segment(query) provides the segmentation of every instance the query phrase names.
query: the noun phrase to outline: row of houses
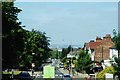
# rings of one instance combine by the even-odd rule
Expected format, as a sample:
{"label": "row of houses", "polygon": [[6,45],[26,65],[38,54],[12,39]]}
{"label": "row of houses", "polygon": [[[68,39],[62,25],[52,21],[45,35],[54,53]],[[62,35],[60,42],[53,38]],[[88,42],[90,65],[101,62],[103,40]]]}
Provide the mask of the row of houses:
{"label": "row of houses", "polygon": [[[117,57],[118,57],[118,51],[116,50],[114,44],[115,46],[114,42],[113,42],[110,34],[107,34],[103,37],[102,38],[97,36],[95,40],[92,40],[88,42],[84,43],[84,47],[83,48],[79,48],[78,50],[78,48],[74,48],[74,50],[69,52],[68,56],[69,58],[72,54],[72,56],[79,57],[75,55],[78,53],[79,53],[80,50],[87,50],[88,52],[91,56],[91,60],[97,62],[101,62],[102,61],[105,63],[102,65],[108,66],[112,66],[110,65],[114,62],[114,58]],[[61,52],[63,50],[61,49],[56,49]]]}
{"label": "row of houses", "polygon": [[110,34],[106,34],[103,38],[97,36],[96,39],[97,40],[91,40],[91,41],[84,44],[84,50],[88,50],[88,52],[91,56],[92,61],[100,61],[98,62],[103,61],[104,61],[104,65],[109,66],[111,65],[111,61],[114,61],[114,57],[118,57],[118,52],[115,48],[114,46],[114,42],[113,42]]}

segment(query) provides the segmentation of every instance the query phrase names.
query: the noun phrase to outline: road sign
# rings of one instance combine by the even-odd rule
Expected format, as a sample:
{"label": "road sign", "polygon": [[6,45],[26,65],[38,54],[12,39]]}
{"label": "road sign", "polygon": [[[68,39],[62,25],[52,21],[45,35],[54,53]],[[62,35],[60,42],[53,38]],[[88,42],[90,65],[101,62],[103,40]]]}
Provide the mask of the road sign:
{"label": "road sign", "polygon": [[43,78],[55,78],[55,67],[53,66],[44,66],[43,71]]}

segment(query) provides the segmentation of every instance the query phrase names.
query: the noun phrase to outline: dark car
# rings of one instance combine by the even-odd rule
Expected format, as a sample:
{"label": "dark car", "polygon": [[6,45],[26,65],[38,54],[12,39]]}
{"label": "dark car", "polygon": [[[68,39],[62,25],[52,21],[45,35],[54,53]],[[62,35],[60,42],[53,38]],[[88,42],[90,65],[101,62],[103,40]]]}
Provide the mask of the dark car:
{"label": "dark car", "polygon": [[29,73],[27,72],[21,72],[19,75],[19,80],[33,80]]}
{"label": "dark car", "polygon": [[63,76],[63,80],[72,80],[72,77],[68,74],[64,74]]}
{"label": "dark car", "polygon": [[93,72],[99,72],[103,70],[103,67],[101,66],[99,67],[95,67],[93,68]]}

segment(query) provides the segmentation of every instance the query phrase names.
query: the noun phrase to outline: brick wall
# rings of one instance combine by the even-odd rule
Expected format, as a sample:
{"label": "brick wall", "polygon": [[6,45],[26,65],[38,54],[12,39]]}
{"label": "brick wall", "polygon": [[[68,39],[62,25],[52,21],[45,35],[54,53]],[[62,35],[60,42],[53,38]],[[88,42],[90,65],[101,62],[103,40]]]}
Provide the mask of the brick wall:
{"label": "brick wall", "polygon": [[[90,47],[92,49],[93,48],[95,52],[95,53],[94,57],[95,61],[101,61],[102,59],[105,60],[110,59],[110,54],[109,56],[110,51],[109,53],[109,48],[113,46],[114,44],[112,40],[110,35],[108,34],[104,37],[102,38],[104,39],[102,39],[98,37],[97,36],[96,41],[91,43],[92,42],[87,43],[85,46],[86,49]],[[98,45],[98,42],[102,42],[100,43]],[[88,45],[89,44],[91,45]]]}

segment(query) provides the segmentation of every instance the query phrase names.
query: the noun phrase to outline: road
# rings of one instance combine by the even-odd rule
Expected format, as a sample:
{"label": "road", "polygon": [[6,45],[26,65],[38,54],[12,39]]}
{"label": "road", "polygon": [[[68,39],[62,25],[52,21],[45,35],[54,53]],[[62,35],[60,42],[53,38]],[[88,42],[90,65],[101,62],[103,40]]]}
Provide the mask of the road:
{"label": "road", "polygon": [[[65,71],[63,68],[59,68],[58,66],[60,62],[61,61],[56,59],[54,60],[53,60],[51,64],[48,64],[56,67],[55,68],[55,78],[57,78],[57,80],[60,79],[61,80],[62,79],[64,74],[69,74],[69,71],[65,69]],[[88,75],[87,74],[77,73],[79,74],[75,73],[76,74],[72,75],[72,78],[79,78],[77,79],[88,77]],[[42,73],[40,72],[38,72],[39,77],[38,75],[38,77],[36,76],[37,77],[33,80],[42,80],[43,78],[42,77]],[[47,64],[46,63],[46,65],[47,65]]]}
{"label": "road", "polygon": [[[59,69],[58,67],[59,67],[60,60],[58,59],[54,59],[53,58],[52,63],[49,63],[43,64],[44,66],[51,65],[55,67],[55,78],[60,78],[58,79],[62,78],[63,74]],[[34,72],[34,77],[35,75],[34,79],[35,78],[34,80],[42,80],[43,78],[42,72],[38,71],[40,72]]]}

